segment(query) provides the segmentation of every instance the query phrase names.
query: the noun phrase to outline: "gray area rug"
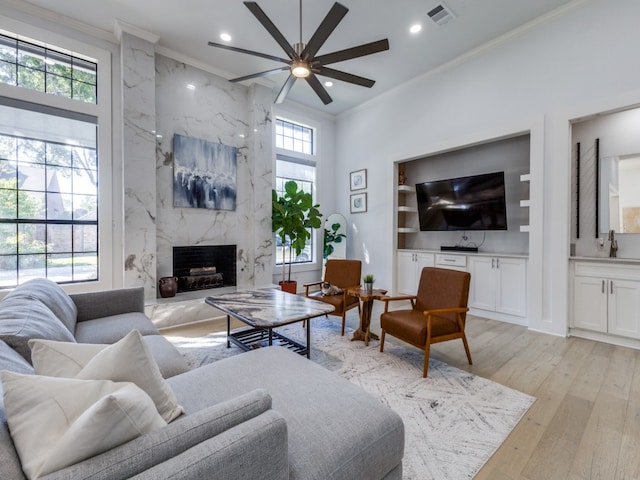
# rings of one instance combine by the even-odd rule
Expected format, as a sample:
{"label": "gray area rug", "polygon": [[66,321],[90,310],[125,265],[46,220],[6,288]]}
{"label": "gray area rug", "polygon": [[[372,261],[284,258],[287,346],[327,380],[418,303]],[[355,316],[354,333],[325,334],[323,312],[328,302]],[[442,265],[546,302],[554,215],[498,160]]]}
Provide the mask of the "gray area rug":
{"label": "gray area rug", "polygon": [[[434,359],[430,359],[429,378],[422,379],[423,354],[386,341],[384,354],[379,352],[379,341],[372,341],[368,347],[362,342],[350,342],[351,331],[341,338],[339,322],[321,318],[312,320],[312,360],[347,379],[372,394],[399,414],[404,419],[406,434],[405,455],[403,461],[403,478],[413,480],[447,480],[470,479],[477,473],[501,444],[533,403],[535,398],[456,368]],[[241,353],[237,347],[226,348],[226,331],[197,338],[167,336],[183,354],[191,366],[195,367]],[[305,331],[299,323],[277,330],[305,344]]]}

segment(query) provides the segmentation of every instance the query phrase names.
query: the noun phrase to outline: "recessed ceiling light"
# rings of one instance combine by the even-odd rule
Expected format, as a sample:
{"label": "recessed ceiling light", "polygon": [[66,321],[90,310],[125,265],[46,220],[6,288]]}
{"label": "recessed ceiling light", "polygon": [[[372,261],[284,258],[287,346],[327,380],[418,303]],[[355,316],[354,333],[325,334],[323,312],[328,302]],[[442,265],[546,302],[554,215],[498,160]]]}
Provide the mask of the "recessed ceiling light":
{"label": "recessed ceiling light", "polygon": [[190,90],[194,90],[196,89],[195,85],[191,84],[187,84],[186,88],[187,87]]}
{"label": "recessed ceiling light", "polygon": [[232,38],[230,34],[226,33],[222,33],[220,36],[221,40],[225,42],[230,42]]}
{"label": "recessed ceiling light", "polygon": [[409,28],[410,33],[415,34],[421,31],[422,27],[422,25],[418,24],[414,24]]}
{"label": "recessed ceiling light", "polygon": [[331,87],[333,86],[333,82],[331,81],[327,81],[323,84],[327,87]]}

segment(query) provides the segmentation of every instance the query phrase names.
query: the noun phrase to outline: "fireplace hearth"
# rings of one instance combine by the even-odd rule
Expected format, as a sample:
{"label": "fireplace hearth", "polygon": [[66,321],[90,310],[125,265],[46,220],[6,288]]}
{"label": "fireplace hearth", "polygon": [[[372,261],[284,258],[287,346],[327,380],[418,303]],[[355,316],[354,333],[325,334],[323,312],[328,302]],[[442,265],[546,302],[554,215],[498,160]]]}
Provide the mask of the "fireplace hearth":
{"label": "fireplace hearth", "polygon": [[173,274],[178,280],[178,292],[183,292],[231,286],[236,286],[236,245],[215,245],[211,246],[189,246],[173,247]]}

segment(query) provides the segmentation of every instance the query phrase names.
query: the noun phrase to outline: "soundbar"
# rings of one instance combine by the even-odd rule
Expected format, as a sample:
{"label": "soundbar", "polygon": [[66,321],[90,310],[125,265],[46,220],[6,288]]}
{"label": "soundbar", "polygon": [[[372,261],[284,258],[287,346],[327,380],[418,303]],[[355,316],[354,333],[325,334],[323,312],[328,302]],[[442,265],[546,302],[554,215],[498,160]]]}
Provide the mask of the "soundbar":
{"label": "soundbar", "polygon": [[468,252],[472,252],[477,253],[478,251],[478,247],[460,246],[441,246],[440,249],[442,251],[449,251]]}

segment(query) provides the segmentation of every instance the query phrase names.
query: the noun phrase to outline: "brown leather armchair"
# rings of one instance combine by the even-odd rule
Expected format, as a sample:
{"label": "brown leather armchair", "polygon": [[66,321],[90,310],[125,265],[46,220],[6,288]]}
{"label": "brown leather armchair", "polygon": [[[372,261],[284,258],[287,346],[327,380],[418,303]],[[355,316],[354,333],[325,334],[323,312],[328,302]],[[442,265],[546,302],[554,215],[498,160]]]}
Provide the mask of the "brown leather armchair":
{"label": "brown leather armchair", "polygon": [[[383,352],[385,336],[387,333],[423,350],[425,354],[424,358],[423,377],[427,377],[431,344],[461,338],[463,343],[470,366],[472,361],[465,333],[465,326],[470,280],[470,274],[467,272],[429,267],[424,267],[421,274],[417,295],[388,297],[381,299],[385,304],[384,313],[380,316],[381,328],[380,352]],[[412,308],[388,311],[389,301],[410,300]]]}
{"label": "brown leather armchair", "polygon": [[[346,312],[356,306],[360,312],[360,302],[358,297],[351,296],[346,294],[346,289],[350,287],[355,287],[360,285],[361,268],[361,261],[357,260],[329,259],[326,264],[324,278],[325,280],[304,284],[306,297],[328,303],[334,306],[335,310],[331,315],[342,316],[342,326],[341,335],[344,335]],[[310,287],[319,286],[324,282],[328,282],[343,289],[343,293],[334,295],[322,296],[321,291],[309,292]]]}

